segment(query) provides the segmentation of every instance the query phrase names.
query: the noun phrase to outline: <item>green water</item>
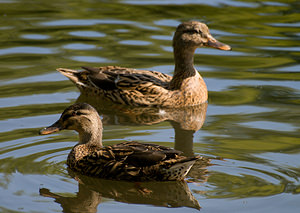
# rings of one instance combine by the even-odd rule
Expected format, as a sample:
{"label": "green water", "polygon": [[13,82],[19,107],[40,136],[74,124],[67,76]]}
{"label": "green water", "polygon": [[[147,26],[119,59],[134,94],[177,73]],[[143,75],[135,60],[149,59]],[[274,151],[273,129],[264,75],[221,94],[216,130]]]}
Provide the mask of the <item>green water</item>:
{"label": "green water", "polygon": [[[78,1],[0,0],[0,203],[0,212],[70,212],[75,210],[81,212],[197,212],[200,205],[203,212],[298,212],[300,195],[300,130],[300,3],[294,0],[260,1],[249,0],[245,1],[224,0],[202,1],[141,0],[107,1],[85,0]],[[181,22],[194,19],[207,23],[212,34],[219,40],[233,47],[231,52],[205,48],[197,49],[194,64],[207,83],[209,94],[208,106],[190,111],[168,113],[180,120],[162,118],[146,111],[142,113],[138,111],[124,113],[123,109],[105,107],[98,109],[102,114],[104,125],[104,144],[112,144],[127,140],[155,143],[177,148],[189,155],[194,153],[211,158],[212,165],[206,167],[197,163],[190,173],[186,183],[144,183],[141,190],[131,183],[101,180],[83,177],[75,177],[67,171],[65,163],[68,153],[78,139],[76,133],[67,131],[47,136],[38,136],[39,129],[53,123],[67,106],[77,101],[86,101],[72,83],[54,69],[61,67],[78,69],[82,66],[98,66],[113,65],[154,70],[169,74],[173,72],[172,36],[177,25]]]}

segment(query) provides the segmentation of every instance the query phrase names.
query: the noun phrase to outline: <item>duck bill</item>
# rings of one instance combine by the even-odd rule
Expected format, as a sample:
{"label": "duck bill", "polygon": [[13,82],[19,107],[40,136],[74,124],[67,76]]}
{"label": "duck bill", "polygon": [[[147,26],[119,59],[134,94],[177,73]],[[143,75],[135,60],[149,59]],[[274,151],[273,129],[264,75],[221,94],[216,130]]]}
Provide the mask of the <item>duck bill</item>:
{"label": "duck bill", "polygon": [[209,36],[208,39],[207,43],[204,45],[206,46],[222,50],[228,51],[232,49],[229,45],[222,43],[218,41],[214,38],[211,36]]}
{"label": "duck bill", "polygon": [[51,126],[43,128],[45,129],[40,130],[39,134],[42,135],[53,134],[51,133],[57,132],[63,129],[62,128],[62,127],[59,121],[58,119],[58,121],[51,125]]}

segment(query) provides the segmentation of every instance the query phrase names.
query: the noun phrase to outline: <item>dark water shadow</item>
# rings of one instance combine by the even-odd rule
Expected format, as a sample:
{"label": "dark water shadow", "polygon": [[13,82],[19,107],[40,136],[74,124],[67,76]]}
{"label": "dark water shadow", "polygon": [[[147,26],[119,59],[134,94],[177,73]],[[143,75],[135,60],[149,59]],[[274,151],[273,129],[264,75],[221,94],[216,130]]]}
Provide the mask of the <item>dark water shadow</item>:
{"label": "dark water shadow", "polygon": [[196,199],[193,195],[185,181],[155,182],[144,182],[140,183],[108,180],[85,176],[73,172],[69,170],[69,175],[78,181],[78,192],[73,196],[65,196],[53,193],[48,188],[40,188],[40,196],[49,197],[53,198],[56,203],[60,204],[63,209],[63,212],[97,212],[98,205],[102,202],[103,198],[113,199],[115,201],[131,204],[140,204],[172,208],[183,207],[187,207],[200,210],[201,207]]}

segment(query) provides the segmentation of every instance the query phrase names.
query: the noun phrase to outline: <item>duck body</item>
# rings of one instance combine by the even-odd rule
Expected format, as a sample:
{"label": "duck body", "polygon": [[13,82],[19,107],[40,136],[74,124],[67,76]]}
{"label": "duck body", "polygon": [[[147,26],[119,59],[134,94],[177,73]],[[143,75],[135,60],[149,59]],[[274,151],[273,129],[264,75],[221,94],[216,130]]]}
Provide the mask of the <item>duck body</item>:
{"label": "duck body", "polygon": [[188,157],[180,156],[181,152],[162,146],[151,144],[146,144],[135,142],[125,142],[111,146],[106,146],[102,148],[88,147],[85,145],[76,145],[72,150],[68,156],[67,165],[74,171],[84,174],[100,178],[120,180],[139,181],[149,181],[153,180],[160,181],[182,180],[187,174],[197,158],[200,157]]}
{"label": "duck body", "polygon": [[155,71],[141,70],[112,66],[108,66],[106,67],[97,67],[99,68],[83,67],[85,71],[79,71],[61,68],[57,69],[63,74],[73,81],[80,91],[86,95],[91,95],[104,98],[107,98],[116,103],[132,106],[144,106],[179,107],[199,105],[207,100],[207,89],[204,81],[197,71],[194,76],[187,78],[182,81],[180,89],[171,89],[170,84],[172,76]]}
{"label": "duck body", "polygon": [[84,71],[78,71],[70,69],[58,68],[57,70],[70,79],[80,90],[80,91],[89,95],[94,95],[106,98],[116,103],[135,106],[181,107],[198,105],[207,101],[208,95],[206,84],[201,76],[194,67],[194,52],[199,47],[206,46],[224,50],[231,50],[231,47],[216,40],[210,34],[208,28],[205,24],[195,21],[192,21],[183,23],[178,26],[174,35],[173,42],[175,64],[174,77],[155,71],[139,70],[114,66],[98,67],[83,67]]}
{"label": "duck body", "polygon": [[48,134],[65,129],[76,130],[79,134],[79,143],[73,147],[68,156],[67,163],[68,167],[73,170],[82,174],[107,179],[135,181],[148,181],[152,180],[161,181],[183,180],[199,156],[187,157],[181,155],[181,152],[167,147],[154,144],[150,144],[135,142],[126,142],[109,146],[102,146],[102,123],[96,110],[91,106],[87,104],[78,103],[69,107],[64,111],[59,120],[52,125],[41,130],[39,134]]}

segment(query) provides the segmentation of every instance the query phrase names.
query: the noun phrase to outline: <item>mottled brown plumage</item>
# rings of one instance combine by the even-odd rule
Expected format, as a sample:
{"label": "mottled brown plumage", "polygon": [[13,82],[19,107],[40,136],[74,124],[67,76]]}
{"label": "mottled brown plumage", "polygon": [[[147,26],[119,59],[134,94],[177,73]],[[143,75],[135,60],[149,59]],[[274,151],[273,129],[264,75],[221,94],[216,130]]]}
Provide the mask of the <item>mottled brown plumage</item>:
{"label": "mottled brown plumage", "polygon": [[62,68],[56,69],[60,72],[74,82],[81,92],[102,97],[107,98],[117,103],[133,106],[151,106],[178,107],[198,105],[207,101],[207,89],[204,81],[198,72],[194,67],[194,53],[197,48],[204,46],[211,47],[223,50],[231,50],[230,46],[219,42],[210,35],[208,27],[204,24],[196,21],[192,21],[183,23],[178,26],[174,35],[173,42],[175,64],[174,77],[155,71],[139,70],[114,66],[100,67],[93,68],[89,67],[83,67],[84,71],[79,71]]}
{"label": "mottled brown plumage", "polygon": [[190,157],[180,156],[181,152],[170,148],[154,144],[150,144],[134,142],[126,142],[115,145],[103,147],[102,142],[102,122],[96,110],[88,104],[84,103],[77,103],[67,108],[62,114],[59,120],[52,125],[41,130],[39,134],[48,134],[59,131],[64,129],[75,130],[79,133],[79,143],[75,145],[68,156],[67,163],[70,169],[84,174],[102,178],[122,180],[139,181],[156,180],[160,181],[175,180],[180,180],[184,178],[194,163],[198,156]]}

